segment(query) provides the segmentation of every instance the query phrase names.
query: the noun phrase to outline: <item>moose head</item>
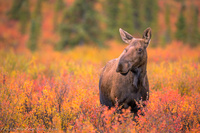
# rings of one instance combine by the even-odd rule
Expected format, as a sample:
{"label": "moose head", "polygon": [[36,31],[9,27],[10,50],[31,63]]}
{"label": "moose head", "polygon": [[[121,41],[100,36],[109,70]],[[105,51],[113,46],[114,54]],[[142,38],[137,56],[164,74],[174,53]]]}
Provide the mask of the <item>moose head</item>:
{"label": "moose head", "polygon": [[120,34],[120,35],[122,39],[125,43],[129,44],[124,50],[122,54],[120,56],[119,62],[117,67],[116,72],[118,72],[122,74],[123,75],[125,75],[130,71],[134,72],[136,70],[141,66],[146,63],[147,63],[147,53],[146,49],[149,43],[150,43],[151,37],[151,28],[148,28],[144,31],[143,36],[142,38],[134,38],[132,35],[120,28],[119,30]]}

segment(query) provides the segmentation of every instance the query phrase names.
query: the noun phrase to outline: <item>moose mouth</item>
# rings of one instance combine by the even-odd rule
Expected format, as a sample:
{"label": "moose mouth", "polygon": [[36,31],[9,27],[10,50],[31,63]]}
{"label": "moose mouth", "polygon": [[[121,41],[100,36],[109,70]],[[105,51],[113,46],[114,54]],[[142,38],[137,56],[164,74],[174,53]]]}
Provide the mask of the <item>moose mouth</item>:
{"label": "moose mouth", "polygon": [[120,74],[123,74],[121,75],[126,76],[128,74],[129,70],[125,73],[120,72]]}
{"label": "moose mouth", "polygon": [[129,68],[127,71],[123,71],[118,68],[117,67],[116,72],[117,72],[125,76],[128,74],[129,70]]}
{"label": "moose mouth", "polygon": [[123,75],[124,75],[124,76],[128,74],[128,73],[131,69],[132,67],[132,63],[131,62],[128,62],[124,63],[119,63],[117,67],[116,72],[118,72]]}

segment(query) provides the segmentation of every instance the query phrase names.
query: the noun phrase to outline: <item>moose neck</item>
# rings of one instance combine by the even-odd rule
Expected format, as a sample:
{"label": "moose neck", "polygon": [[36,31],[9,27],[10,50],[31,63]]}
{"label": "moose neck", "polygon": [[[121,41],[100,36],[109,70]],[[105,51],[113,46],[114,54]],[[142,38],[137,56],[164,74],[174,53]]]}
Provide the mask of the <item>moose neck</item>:
{"label": "moose neck", "polygon": [[133,78],[133,83],[132,83],[134,87],[138,89],[138,84],[143,84],[144,83],[143,79],[144,81],[146,74],[146,67],[147,63],[146,62],[144,63],[136,69],[135,69],[131,71],[133,73],[129,76],[133,75],[132,76],[131,78]]}

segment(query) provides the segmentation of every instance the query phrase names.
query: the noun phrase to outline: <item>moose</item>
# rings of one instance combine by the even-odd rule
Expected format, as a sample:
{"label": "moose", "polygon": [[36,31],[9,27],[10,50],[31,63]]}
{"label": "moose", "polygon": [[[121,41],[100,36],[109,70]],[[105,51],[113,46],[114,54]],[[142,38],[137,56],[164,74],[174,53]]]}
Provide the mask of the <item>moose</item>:
{"label": "moose", "polygon": [[146,68],[147,68],[147,53],[146,49],[150,42],[151,38],[151,28],[149,27],[144,31],[143,36],[142,38],[134,38],[132,35],[120,28],[119,30],[121,38],[125,43],[129,44],[124,50],[121,55],[117,58],[109,61],[101,71],[100,76],[99,85],[100,103],[109,107],[109,108],[113,107],[117,103],[122,108],[126,109],[130,107],[132,112],[136,114],[139,108],[137,105],[137,102],[142,101],[147,101],[149,98],[149,85]]}

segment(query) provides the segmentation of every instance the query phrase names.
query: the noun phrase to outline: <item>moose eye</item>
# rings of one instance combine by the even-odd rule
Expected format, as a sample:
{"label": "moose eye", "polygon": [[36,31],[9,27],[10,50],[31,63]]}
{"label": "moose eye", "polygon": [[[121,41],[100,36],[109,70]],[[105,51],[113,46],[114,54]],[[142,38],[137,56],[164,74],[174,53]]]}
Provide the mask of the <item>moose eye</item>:
{"label": "moose eye", "polygon": [[139,47],[138,52],[142,52],[142,48],[140,48]]}

